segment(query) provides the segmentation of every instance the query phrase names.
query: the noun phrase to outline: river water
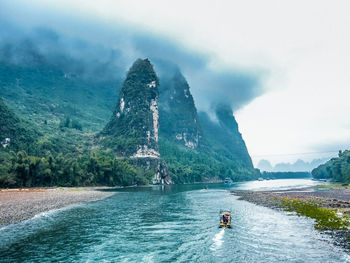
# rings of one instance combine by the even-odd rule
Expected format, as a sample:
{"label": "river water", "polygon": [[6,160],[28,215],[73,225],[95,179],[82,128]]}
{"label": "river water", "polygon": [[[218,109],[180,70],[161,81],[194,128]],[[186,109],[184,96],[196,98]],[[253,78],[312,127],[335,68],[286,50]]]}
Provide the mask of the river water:
{"label": "river water", "polygon": [[[350,257],[340,249],[334,246],[329,238],[314,230],[312,220],[263,207],[239,200],[228,192],[228,187],[221,184],[210,184],[208,189],[203,189],[205,185],[160,186],[125,189],[106,199],[82,205],[74,206],[42,214],[22,223],[8,226],[0,229],[0,262],[350,262]],[[232,189],[250,190],[269,189],[285,189],[313,185],[315,181],[299,179],[295,180],[279,180],[246,182],[232,185]],[[232,210],[232,229],[218,229],[219,220],[218,215],[220,208]]]}

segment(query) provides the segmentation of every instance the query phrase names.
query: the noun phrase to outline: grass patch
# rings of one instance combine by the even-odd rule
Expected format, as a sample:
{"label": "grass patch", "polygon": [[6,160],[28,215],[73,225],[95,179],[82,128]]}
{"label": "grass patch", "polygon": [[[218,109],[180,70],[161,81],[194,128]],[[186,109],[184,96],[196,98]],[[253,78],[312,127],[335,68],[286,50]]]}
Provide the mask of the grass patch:
{"label": "grass patch", "polygon": [[341,188],[350,188],[350,185],[348,184],[332,183],[328,183],[324,184],[316,185],[317,188],[322,189],[326,189]]}
{"label": "grass patch", "polygon": [[303,201],[298,199],[286,198],[282,198],[282,204],[286,211],[295,212],[299,215],[306,216],[315,219],[316,223],[315,225],[315,229],[328,230],[345,230],[349,227],[350,223],[347,216],[337,216],[336,211],[328,208],[319,207],[316,203],[309,201]]}

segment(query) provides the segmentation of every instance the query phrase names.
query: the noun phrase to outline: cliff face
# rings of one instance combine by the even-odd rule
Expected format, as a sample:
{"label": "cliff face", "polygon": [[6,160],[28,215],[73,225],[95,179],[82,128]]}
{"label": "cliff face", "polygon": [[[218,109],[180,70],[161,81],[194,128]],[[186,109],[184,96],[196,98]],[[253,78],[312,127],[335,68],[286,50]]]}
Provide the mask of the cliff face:
{"label": "cliff face", "polygon": [[132,66],[129,71],[119,94],[118,100],[113,114],[109,122],[101,133],[102,143],[106,146],[114,150],[116,156],[129,158],[133,159],[134,164],[144,170],[144,173],[154,172],[153,183],[171,183],[171,179],[167,172],[166,164],[160,158],[158,143],[159,137],[158,91],[159,81],[151,63],[148,59],[138,59]]}
{"label": "cliff face", "polygon": [[158,100],[158,88],[159,82],[153,67],[148,59],[143,60],[139,59],[131,66],[123,85],[113,114],[109,122],[103,130],[102,135],[109,137],[114,141],[108,145],[113,148],[117,156],[136,158],[159,158],[158,143],[159,123]]}
{"label": "cliff face", "polygon": [[201,141],[202,134],[198,119],[197,112],[192,95],[191,96],[190,88],[186,80],[179,70],[177,70],[167,78],[161,79],[160,94],[160,120],[161,124],[160,129],[160,134],[171,141],[175,141],[189,148],[193,149],[197,148]]}

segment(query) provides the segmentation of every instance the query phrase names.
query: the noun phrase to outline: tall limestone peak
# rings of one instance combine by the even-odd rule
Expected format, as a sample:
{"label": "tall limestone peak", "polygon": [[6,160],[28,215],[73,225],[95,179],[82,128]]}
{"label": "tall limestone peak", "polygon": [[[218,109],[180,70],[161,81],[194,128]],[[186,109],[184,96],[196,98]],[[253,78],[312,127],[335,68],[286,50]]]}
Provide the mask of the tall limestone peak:
{"label": "tall limestone peak", "polygon": [[198,119],[197,112],[195,105],[194,100],[190,91],[190,87],[184,76],[181,73],[177,68],[170,76],[161,79],[160,94],[160,118],[161,122],[160,131],[161,135],[173,141],[175,141],[189,148],[194,149],[198,147],[202,134]]}
{"label": "tall limestone peak", "polygon": [[148,59],[137,59],[128,72],[126,78],[120,91],[118,100],[113,115],[101,134],[107,137],[106,141],[109,146],[113,148],[118,156],[140,158],[144,157],[159,158],[158,143],[159,122],[158,103],[158,89],[159,81],[152,65]]}
{"label": "tall limestone peak", "polygon": [[168,184],[172,183],[167,167],[164,161],[160,159],[158,140],[159,132],[158,91],[159,81],[152,65],[148,59],[137,59],[128,72],[126,78],[120,91],[114,112],[109,122],[100,135],[102,142],[105,146],[114,150],[116,156],[121,157],[131,158],[133,164],[144,171],[146,178],[150,173],[153,174],[152,184]]}

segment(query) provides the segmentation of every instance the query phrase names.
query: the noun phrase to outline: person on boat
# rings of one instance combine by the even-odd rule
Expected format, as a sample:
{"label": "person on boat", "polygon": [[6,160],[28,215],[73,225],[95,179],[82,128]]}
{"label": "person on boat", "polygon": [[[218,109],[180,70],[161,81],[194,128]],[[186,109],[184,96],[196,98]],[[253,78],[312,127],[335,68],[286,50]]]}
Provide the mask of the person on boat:
{"label": "person on boat", "polygon": [[223,223],[226,224],[228,223],[228,218],[224,213],[223,218]]}

